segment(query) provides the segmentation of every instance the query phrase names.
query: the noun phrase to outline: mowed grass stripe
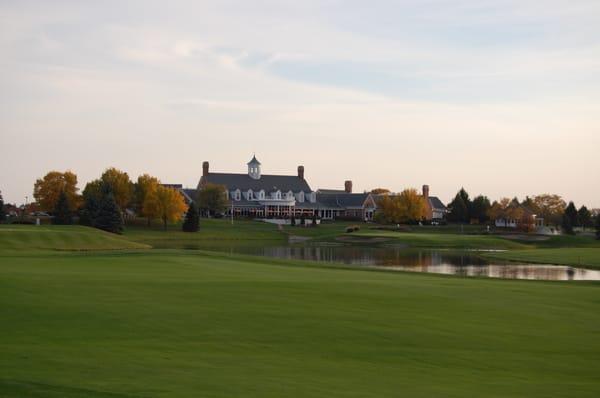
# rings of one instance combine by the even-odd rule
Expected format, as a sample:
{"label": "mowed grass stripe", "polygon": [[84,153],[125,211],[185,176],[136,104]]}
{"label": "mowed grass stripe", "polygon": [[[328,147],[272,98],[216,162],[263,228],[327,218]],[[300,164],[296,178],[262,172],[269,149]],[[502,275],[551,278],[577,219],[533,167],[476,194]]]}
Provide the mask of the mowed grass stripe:
{"label": "mowed grass stripe", "polygon": [[[0,342],[0,369],[3,379],[89,391],[97,391],[132,396],[297,397],[380,397],[384,396],[437,397],[562,396],[594,397],[600,393],[600,338],[600,285],[584,284],[449,278],[425,275],[351,271],[319,268],[264,264],[261,259],[179,254],[93,255],[84,256],[12,257],[0,263],[0,309],[3,321],[3,338]],[[29,396],[5,384],[0,389],[5,396]]]}

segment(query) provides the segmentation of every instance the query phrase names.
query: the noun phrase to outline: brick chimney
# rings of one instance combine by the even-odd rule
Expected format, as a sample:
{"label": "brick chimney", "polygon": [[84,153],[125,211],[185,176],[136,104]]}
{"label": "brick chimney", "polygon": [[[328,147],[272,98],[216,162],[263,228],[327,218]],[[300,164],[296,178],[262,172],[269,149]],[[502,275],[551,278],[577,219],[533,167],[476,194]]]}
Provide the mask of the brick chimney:
{"label": "brick chimney", "polygon": [[424,198],[429,198],[429,185],[423,185],[422,189],[422,193]]}
{"label": "brick chimney", "polygon": [[345,192],[348,193],[352,193],[352,182],[351,180],[347,180],[344,182]]}
{"label": "brick chimney", "polygon": [[304,166],[300,165],[299,165],[297,169],[298,177],[302,180],[304,180]]}
{"label": "brick chimney", "polygon": [[209,163],[208,161],[204,161],[202,165],[203,171],[203,176],[207,176],[209,173]]}

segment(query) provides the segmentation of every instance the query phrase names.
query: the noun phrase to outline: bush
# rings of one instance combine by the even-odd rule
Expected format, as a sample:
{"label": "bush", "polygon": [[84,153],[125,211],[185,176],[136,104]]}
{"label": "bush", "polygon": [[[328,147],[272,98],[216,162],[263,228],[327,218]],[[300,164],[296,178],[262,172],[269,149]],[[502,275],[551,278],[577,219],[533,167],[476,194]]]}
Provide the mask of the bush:
{"label": "bush", "polygon": [[346,228],[346,233],[350,233],[361,230],[359,229],[361,228],[357,225],[352,225],[347,227]]}

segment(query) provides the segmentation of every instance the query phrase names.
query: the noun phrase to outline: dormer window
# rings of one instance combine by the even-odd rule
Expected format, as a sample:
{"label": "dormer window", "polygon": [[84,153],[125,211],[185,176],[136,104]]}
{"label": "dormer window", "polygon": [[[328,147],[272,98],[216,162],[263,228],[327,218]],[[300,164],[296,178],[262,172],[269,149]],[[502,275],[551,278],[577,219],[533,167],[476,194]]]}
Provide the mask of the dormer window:
{"label": "dormer window", "polygon": [[259,199],[263,200],[264,198],[265,200],[265,192],[266,191],[262,190],[260,191],[259,191],[258,195]]}
{"label": "dormer window", "polygon": [[234,200],[239,201],[241,200],[241,192],[238,188],[235,192],[234,190],[232,195],[234,199]]}
{"label": "dormer window", "polygon": [[251,200],[255,199],[253,197],[253,192],[252,190],[248,190],[246,194],[247,198],[247,200]]}
{"label": "dormer window", "polygon": [[281,190],[280,192],[279,190],[275,192],[275,199],[280,200],[281,198]]}
{"label": "dormer window", "polygon": [[304,192],[302,191],[301,190],[298,194],[298,201],[302,203],[303,201],[304,203]]}
{"label": "dormer window", "polygon": [[288,191],[286,194],[286,199],[289,200],[293,199],[294,196],[292,191]]}

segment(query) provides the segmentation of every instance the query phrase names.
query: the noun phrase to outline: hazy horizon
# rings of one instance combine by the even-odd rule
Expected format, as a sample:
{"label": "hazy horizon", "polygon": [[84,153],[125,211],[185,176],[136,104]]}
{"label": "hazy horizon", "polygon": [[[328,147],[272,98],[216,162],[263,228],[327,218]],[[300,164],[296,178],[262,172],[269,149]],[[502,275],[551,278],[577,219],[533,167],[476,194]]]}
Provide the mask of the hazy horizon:
{"label": "hazy horizon", "polygon": [[154,174],[163,182],[195,187],[202,173],[202,162],[208,159],[212,171],[243,172],[254,151],[266,174],[296,174],[296,166],[303,165],[311,188],[343,188],[343,180],[352,180],[355,192],[381,187],[395,191],[430,184],[432,194],[447,204],[462,186],[472,195],[484,194],[493,199],[553,192],[590,208],[600,208],[600,30],[598,1],[544,2],[507,0],[471,1],[317,1],[201,2],[112,1],[85,4],[73,1],[0,1],[0,84],[0,129],[3,146],[0,171],[0,190],[7,203],[31,201],[34,181],[52,170],[71,170],[78,175],[80,189],[110,166],[127,171],[133,181],[142,173]]}

